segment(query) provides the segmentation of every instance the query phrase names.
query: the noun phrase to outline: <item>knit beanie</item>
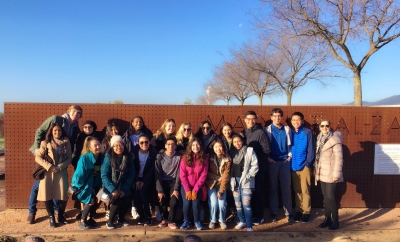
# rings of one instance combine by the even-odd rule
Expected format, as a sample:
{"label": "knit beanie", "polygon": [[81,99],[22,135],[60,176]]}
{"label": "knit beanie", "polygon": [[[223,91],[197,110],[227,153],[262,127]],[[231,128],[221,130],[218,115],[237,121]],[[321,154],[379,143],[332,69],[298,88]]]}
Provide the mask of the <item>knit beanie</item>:
{"label": "knit beanie", "polygon": [[124,141],[120,135],[116,135],[112,137],[110,142],[110,146],[113,147],[116,142],[122,142],[124,145]]}
{"label": "knit beanie", "polygon": [[93,127],[93,131],[96,131],[97,130],[97,126],[96,123],[90,120],[85,120],[87,121],[83,122],[82,126],[83,126],[87,124],[91,125]]}

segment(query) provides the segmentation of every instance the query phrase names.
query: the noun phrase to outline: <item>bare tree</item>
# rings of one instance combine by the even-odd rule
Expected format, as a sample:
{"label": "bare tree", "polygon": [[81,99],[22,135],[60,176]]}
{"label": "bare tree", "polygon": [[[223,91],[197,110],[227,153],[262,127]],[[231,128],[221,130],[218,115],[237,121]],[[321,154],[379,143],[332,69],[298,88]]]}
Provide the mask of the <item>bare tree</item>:
{"label": "bare tree", "polygon": [[331,76],[328,69],[329,65],[329,56],[323,48],[319,48],[313,45],[309,45],[308,38],[297,38],[293,39],[288,36],[280,35],[270,35],[271,40],[264,43],[267,47],[261,47],[268,50],[264,51],[265,55],[258,57],[260,58],[256,61],[263,72],[273,78],[279,87],[287,96],[287,105],[290,106],[293,94],[297,89],[305,85],[310,80],[315,80],[324,85],[323,79]]}
{"label": "bare tree", "polygon": [[212,91],[211,90],[210,97],[213,102],[214,102],[218,100],[222,100],[226,102],[226,105],[229,105],[230,101],[234,98],[233,93],[234,91],[231,86],[227,83],[222,80],[224,79],[215,78],[212,80],[207,82],[204,86],[205,88],[209,86],[210,86]]}
{"label": "bare tree", "polygon": [[245,43],[242,47],[237,50],[235,49],[231,49],[231,53],[236,61],[237,65],[242,66],[241,70],[238,74],[242,79],[246,81],[250,91],[257,96],[259,105],[262,106],[262,100],[265,95],[269,95],[274,93],[277,87],[276,83],[272,77],[268,74],[264,73],[262,69],[259,68],[260,52],[262,57],[266,57],[266,48],[262,49],[259,48],[251,42]]}
{"label": "bare tree", "polygon": [[[329,48],[331,55],[347,68],[352,71],[353,75],[354,89],[354,102],[355,106],[362,106],[362,92],[361,71],[365,66],[370,57],[380,49],[400,36],[400,2],[393,0],[262,0],[273,7],[267,21],[275,19],[274,23],[281,32],[293,36],[307,36],[314,37],[320,40]],[[355,55],[364,51],[359,61],[355,60]],[[318,42],[309,42],[310,45]],[[366,50],[362,49],[367,46]]]}
{"label": "bare tree", "polygon": [[222,85],[227,92],[238,100],[241,106],[243,106],[245,100],[254,94],[250,89],[246,78],[250,78],[245,65],[240,65],[239,63],[226,61],[214,71],[214,81],[215,79],[214,85]]}
{"label": "bare tree", "polygon": [[184,105],[193,105],[192,100],[188,98],[186,98],[185,102],[184,100]]}

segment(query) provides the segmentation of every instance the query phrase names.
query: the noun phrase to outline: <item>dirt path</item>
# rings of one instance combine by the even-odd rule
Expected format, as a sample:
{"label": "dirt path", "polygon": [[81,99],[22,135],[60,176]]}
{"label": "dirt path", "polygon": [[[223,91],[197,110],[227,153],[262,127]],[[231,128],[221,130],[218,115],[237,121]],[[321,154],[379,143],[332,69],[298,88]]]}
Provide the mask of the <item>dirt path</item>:
{"label": "dirt path", "polygon": [[[317,227],[323,218],[321,209],[314,209],[312,215],[312,221],[308,224],[297,223],[292,225],[287,224],[283,216],[278,217],[279,221],[275,223],[266,223],[254,228],[255,232],[251,233],[244,231],[237,232],[234,228],[234,224],[228,224],[228,231],[212,230],[205,230],[200,232],[192,228],[187,231],[183,231],[179,230],[173,231],[167,228],[159,228],[155,225],[145,228],[127,216],[128,220],[134,225],[127,227],[118,227],[114,230],[107,230],[105,227],[104,209],[99,209],[98,218],[96,219],[100,226],[98,228],[87,231],[82,231],[77,229],[77,223],[74,218],[76,214],[76,210],[69,210],[66,215],[71,224],[58,227],[54,229],[50,229],[44,209],[39,209],[36,223],[31,225],[26,224],[25,220],[27,215],[27,209],[8,209],[0,213],[0,234],[12,236],[23,242],[28,235],[40,235],[47,241],[159,241],[183,241],[185,236],[191,234],[198,234],[202,239],[202,241],[229,241],[233,242],[240,241],[305,241],[309,242],[326,241],[383,241],[387,242],[396,241],[400,241],[400,233],[397,232],[400,228],[400,209],[340,209],[340,230],[334,232],[327,229],[321,229]],[[334,240],[339,237],[348,239]],[[279,212],[283,215],[283,210]],[[156,224],[155,219],[152,223]]]}

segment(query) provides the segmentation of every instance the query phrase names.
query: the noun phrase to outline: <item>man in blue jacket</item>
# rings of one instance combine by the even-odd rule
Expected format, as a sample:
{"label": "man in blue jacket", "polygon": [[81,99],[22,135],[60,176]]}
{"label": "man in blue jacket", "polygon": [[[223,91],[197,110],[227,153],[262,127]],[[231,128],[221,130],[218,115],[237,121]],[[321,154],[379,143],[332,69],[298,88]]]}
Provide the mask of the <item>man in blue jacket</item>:
{"label": "man in blue jacket", "polygon": [[291,149],[292,153],[292,161],[291,165],[292,171],[292,181],[295,194],[296,210],[296,214],[294,218],[295,222],[310,223],[311,202],[310,197],[311,175],[311,170],[313,167],[314,154],[312,133],[310,129],[304,127],[304,115],[300,112],[294,112],[291,117],[291,122],[293,127],[292,131],[292,145]]}

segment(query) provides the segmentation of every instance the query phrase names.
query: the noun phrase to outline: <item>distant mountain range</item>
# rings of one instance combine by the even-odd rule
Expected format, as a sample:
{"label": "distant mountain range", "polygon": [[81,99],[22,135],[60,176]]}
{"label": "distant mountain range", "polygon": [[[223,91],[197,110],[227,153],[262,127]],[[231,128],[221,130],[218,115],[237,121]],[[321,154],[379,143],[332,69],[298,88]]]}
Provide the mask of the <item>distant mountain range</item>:
{"label": "distant mountain range", "polygon": [[[389,105],[400,105],[400,95],[395,95],[375,102],[371,102],[363,101],[363,106],[372,106]],[[345,105],[354,105],[354,102],[350,102],[352,103],[348,103]]]}

